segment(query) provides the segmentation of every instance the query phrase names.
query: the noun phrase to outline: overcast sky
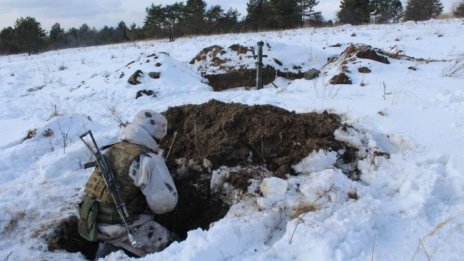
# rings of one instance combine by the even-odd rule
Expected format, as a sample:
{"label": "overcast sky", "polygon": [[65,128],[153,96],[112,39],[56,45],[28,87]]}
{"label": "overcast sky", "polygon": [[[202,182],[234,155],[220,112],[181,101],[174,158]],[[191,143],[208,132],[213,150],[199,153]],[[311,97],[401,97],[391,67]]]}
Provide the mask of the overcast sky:
{"label": "overcast sky", "polygon": [[[163,5],[175,3],[183,0],[82,0],[0,0],[0,29],[9,26],[13,26],[17,18],[29,16],[36,18],[41,24],[44,29],[48,31],[54,23],[58,22],[66,29],[73,27],[80,27],[84,22],[90,26],[99,29],[105,25],[112,26],[116,26],[118,22],[123,21],[128,25],[135,23],[141,27],[146,14],[145,9],[153,3]],[[206,0],[208,7],[215,4],[219,4],[226,10],[229,8],[236,8],[242,15],[246,14],[246,4],[249,0]],[[317,11],[321,11],[326,19],[333,19],[339,7],[340,0],[319,0],[319,4],[316,8]],[[444,12],[450,12],[452,5],[461,0],[442,0],[445,8]],[[402,0],[405,7],[406,0]]]}

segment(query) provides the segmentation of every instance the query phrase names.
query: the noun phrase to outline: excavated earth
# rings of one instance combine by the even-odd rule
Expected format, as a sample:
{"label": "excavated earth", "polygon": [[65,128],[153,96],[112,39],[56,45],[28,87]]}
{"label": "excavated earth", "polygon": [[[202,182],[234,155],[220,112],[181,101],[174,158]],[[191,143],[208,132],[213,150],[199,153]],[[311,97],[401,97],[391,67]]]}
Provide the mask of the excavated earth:
{"label": "excavated earth", "polygon": [[261,105],[249,106],[241,104],[219,102],[221,101],[212,100],[200,105],[188,105],[170,108],[164,113],[169,123],[168,135],[161,141],[161,147],[167,150],[172,146],[167,162],[171,170],[184,171],[186,161],[193,161],[194,165],[203,165],[205,161],[211,163],[211,169],[215,169],[221,166],[235,166],[243,164],[264,165],[279,176],[292,172],[291,165],[296,164],[313,151],[321,149],[337,151],[347,146],[336,140],[334,136],[334,131],[342,126],[338,115],[325,112],[321,114],[317,113],[306,113],[300,114],[270,105]]}
{"label": "excavated earth", "polygon": [[[217,45],[207,47],[200,51],[190,62],[202,75],[202,76],[208,80],[208,84],[212,87],[214,91],[221,91],[238,87],[252,87],[256,86],[256,65],[254,47],[248,47],[237,44],[233,44],[227,48]],[[294,65],[284,64],[275,57],[270,58],[263,60],[263,85],[271,84],[277,77],[282,77],[290,80],[301,79],[304,77],[303,68],[304,64]],[[266,42],[266,51],[269,51],[273,48]]]}
{"label": "excavated earth", "polygon": [[[176,209],[170,213],[156,216],[157,221],[178,235],[180,239],[185,239],[188,231],[197,228],[208,229],[211,223],[224,217],[230,207],[211,191],[210,186],[212,171],[222,166],[234,167],[239,166],[247,167],[254,166],[267,169],[275,176],[285,178],[287,174],[296,175],[291,167],[313,152],[321,149],[339,152],[339,160],[337,164],[345,166],[355,161],[356,149],[336,140],[334,134],[335,130],[345,127],[338,115],[326,112],[320,113],[304,113],[300,114],[270,105],[260,105],[250,106],[233,103],[225,103],[212,100],[200,105],[187,105],[170,108],[164,113],[169,123],[168,134],[159,145],[164,149],[168,167],[176,184],[179,196],[179,200]],[[74,229],[63,229],[63,226],[74,226],[75,219],[68,219],[55,229],[55,235],[48,239],[50,250],[63,249],[74,252],[84,252],[87,258],[93,258],[88,253],[95,249],[95,244],[84,245]],[[232,186],[242,190],[247,187],[250,179],[260,177],[253,177],[253,172],[239,172],[247,175],[234,175]]]}

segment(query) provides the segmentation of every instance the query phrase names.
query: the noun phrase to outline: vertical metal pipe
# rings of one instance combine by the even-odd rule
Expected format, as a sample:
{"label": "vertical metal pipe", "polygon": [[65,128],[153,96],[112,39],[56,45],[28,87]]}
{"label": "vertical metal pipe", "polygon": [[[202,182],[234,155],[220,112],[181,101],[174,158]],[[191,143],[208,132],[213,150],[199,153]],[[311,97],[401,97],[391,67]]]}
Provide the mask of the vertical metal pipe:
{"label": "vertical metal pipe", "polygon": [[264,42],[260,41],[257,44],[258,52],[257,56],[256,69],[257,74],[256,75],[256,85],[257,89],[262,89],[263,87],[263,62],[262,64],[263,56],[263,48]]}

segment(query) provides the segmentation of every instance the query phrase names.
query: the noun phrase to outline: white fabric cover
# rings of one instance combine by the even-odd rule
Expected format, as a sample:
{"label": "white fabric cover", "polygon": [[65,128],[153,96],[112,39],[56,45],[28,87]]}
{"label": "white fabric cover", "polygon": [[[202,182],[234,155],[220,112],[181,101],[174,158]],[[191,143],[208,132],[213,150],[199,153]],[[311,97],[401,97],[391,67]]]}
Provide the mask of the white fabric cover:
{"label": "white fabric cover", "polygon": [[157,152],[159,150],[159,146],[156,141],[152,138],[148,132],[139,126],[134,124],[128,124],[125,128],[121,136],[121,140],[124,140],[130,143],[146,146],[146,147],[151,149]]}
{"label": "white fabric cover", "polygon": [[[162,214],[173,210],[177,203],[178,197],[176,188],[168,169],[162,156],[154,153],[149,153],[140,156],[140,160],[133,162],[129,169],[129,173],[135,173],[135,175],[131,175],[135,185],[141,188],[142,192],[145,196],[150,209],[156,214]],[[164,116],[153,111],[147,110],[143,110],[137,114],[133,123],[129,124],[124,130],[121,137],[123,140],[150,148],[155,151],[159,151],[159,146],[148,131],[151,127],[151,132],[158,138],[162,138],[166,135],[167,127],[166,120]]]}
{"label": "white fabric cover", "polygon": [[[142,193],[145,195],[148,205],[153,213],[158,214],[162,214],[170,211],[174,209],[177,203],[178,197],[174,183],[163,158],[159,155],[152,153],[141,155],[140,164],[134,163],[131,165],[129,173],[136,173],[135,177],[132,176],[135,185],[141,188]],[[136,171],[132,172],[134,168]]]}
{"label": "white fabric cover", "polygon": [[135,220],[129,226],[132,235],[136,243],[134,247],[129,240],[127,233],[124,227],[120,225],[116,225],[100,224],[98,228],[100,229],[99,239],[115,246],[123,248],[138,256],[143,256],[147,254],[163,250],[170,242],[171,238],[168,230],[153,220],[153,216],[142,214]]}
{"label": "white fabric cover", "polygon": [[143,110],[137,113],[132,122],[132,124],[137,125],[146,130],[148,134],[158,139],[162,139],[166,135],[167,129],[167,119],[163,115],[152,110]]}

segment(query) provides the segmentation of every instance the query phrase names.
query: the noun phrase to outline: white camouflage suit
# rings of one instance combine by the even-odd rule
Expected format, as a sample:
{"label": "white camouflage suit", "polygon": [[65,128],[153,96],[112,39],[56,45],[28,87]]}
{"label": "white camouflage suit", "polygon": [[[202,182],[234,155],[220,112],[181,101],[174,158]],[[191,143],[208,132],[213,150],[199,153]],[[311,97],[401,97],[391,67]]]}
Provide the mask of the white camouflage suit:
{"label": "white camouflage suit", "polygon": [[[124,249],[138,256],[143,256],[149,253],[160,251],[168,245],[171,239],[169,231],[154,220],[152,215],[144,214],[140,214],[129,226],[136,243],[135,247],[129,242],[126,230],[124,225],[98,224],[98,237],[105,243],[101,243],[97,252],[97,258],[105,255],[114,250],[113,246]],[[173,210],[177,204],[178,196],[175,186],[164,159],[160,154],[149,153],[140,155],[139,160],[134,160],[131,165],[128,174],[133,179],[135,186],[140,188],[151,211],[156,214],[162,214]],[[142,110],[137,114],[132,122],[125,127],[121,136],[121,140],[147,147],[156,152],[159,152],[159,146],[155,139],[161,139],[166,136],[167,128],[167,121],[164,116],[151,110]]]}

